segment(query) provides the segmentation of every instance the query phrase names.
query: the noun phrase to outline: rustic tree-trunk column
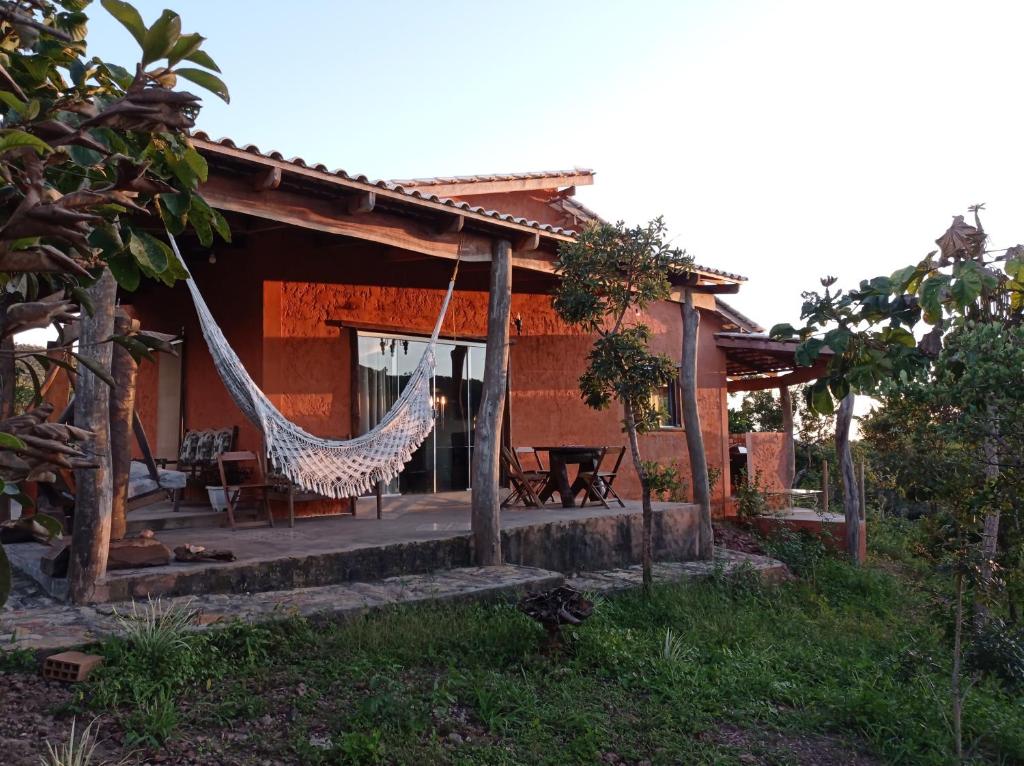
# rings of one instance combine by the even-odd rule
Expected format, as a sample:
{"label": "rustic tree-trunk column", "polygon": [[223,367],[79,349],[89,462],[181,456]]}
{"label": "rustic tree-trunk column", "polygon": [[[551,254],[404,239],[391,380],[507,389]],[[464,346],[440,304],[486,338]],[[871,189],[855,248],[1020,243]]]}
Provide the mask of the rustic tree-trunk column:
{"label": "rustic tree-trunk column", "polygon": [[830,490],[829,467],[827,459],[822,461],[822,512],[825,514],[829,513],[830,507]]}
{"label": "rustic tree-trunk column", "polygon": [[780,404],[782,412],[783,428],[785,435],[786,483],[786,489],[791,489],[794,483],[796,472],[795,445],[793,411],[791,393],[788,386],[781,386],[779,390],[780,396]]}
{"label": "rustic tree-trunk column", "polygon": [[[13,335],[2,338],[0,342],[0,418],[4,419],[13,416],[15,407],[16,381],[15,344]],[[6,310],[13,302],[13,295],[9,294],[0,299],[0,333],[4,332],[6,325]],[[9,496],[4,495],[0,497],[0,522],[9,519],[11,514],[11,501]]]}
{"label": "rustic tree-trunk column", "polygon": [[848,553],[852,562],[856,565],[862,564],[860,525],[860,509],[858,485],[850,444],[849,436],[853,413],[854,396],[851,392],[841,401],[836,420],[836,448],[842,482],[843,502],[846,530],[846,540]]}
{"label": "rustic tree-trunk column", "polygon": [[[123,539],[127,530],[127,509],[133,433],[132,424],[136,392],[137,364],[131,355],[123,346],[114,345],[112,351],[111,373],[115,386],[110,392],[110,441],[112,489],[111,540]],[[138,323],[119,311],[114,321],[114,334],[127,335],[138,329]]]}
{"label": "rustic tree-trunk column", "polygon": [[485,566],[499,566],[502,560],[499,513],[500,509],[499,484],[501,439],[507,381],[511,295],[511,242],[499,239],[493,246],[489,289],[488,320],[482,397],[476,419],[472,471],[472,510],[471,525],[477,565]]}
{"label": "rustic tree-trunk column", "polygon": [[[73,603],[89,603],[93,598],[97,580],[105,573],[110,539],[112,491],[109,437],[110,405],[109,386],[83,365],[79,365],[74,412],[76,425],[94,433],[90,448],[99,467],[75,470],[76,499],[69,568],[69,592]],[[93,317],[82,312],[79,342],[80,353],[89,357],[107,371],[111,367],[112,349],[108,340],[113,333],[116,283],[110,271],[104,271],[98,282],[88,290],[94,309]]]}
{"label": "rustic tree-trunk column", "polygon": [[697,399],[697,385],[696,381],[698,332],[700,319],[698,311],[694,307],[691,289],[684,289],[684,303],[681,307],[683,323],[683,336],[681,360],[680,383],[682,398],[682,413],[692,478],[693,500],[700,508],[699,531],[699,550],[701,559],[712,559],[714,543],[710,501],[710,485]]}

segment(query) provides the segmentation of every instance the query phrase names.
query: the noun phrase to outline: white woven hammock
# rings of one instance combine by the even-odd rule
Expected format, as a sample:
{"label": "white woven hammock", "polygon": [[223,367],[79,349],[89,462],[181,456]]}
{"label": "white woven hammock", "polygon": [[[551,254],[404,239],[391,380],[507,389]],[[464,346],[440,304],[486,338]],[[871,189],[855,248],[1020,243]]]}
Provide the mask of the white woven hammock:
{"label": "white woven hammock", "polygon": [[[217,370],[232,398],[246,417],[262,431],[271,467],[302,489],[336,499],[351,497],[370,491],[380,482],[387,482],[396,477],[435,426],[431,386],[435,368],[435,346],[453,291],[456,278],[453,274],[428,346],[401,393],[382,420],[367,433],[346,441],[326,439],[314,436],[287,419],[269,400],[251,378],[222,334],[190,273],[187,281],[207,344]],[[173,236],[167,233],[175,254],[184,267],[184,262]]]}

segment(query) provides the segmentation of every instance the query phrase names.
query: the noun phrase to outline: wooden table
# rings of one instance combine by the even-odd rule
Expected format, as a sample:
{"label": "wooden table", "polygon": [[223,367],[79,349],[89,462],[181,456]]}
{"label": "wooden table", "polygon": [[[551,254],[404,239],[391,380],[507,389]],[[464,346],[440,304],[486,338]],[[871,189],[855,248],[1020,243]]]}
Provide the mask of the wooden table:
{"label": "wooden table", "polygon": [[580,465],[579,472],[594,471],[602,448],[577,445],[562,445],[560,446],[539,446],[532,448],[539,452],[547,452],[549,456],[549,477],[547,483],[539,495],[540,501],[545,502],[556,490],[560,495],[563,507],[570,508],[575,507],[574,495],[583,488],[579,477],[570,485],[568,473],[568,464]]}

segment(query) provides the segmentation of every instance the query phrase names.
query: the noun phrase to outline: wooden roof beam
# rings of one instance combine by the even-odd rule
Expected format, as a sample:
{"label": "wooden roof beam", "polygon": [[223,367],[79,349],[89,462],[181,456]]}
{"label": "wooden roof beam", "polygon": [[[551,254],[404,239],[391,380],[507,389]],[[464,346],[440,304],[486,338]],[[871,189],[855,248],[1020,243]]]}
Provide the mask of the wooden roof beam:
{"label": "wooden roof beam", "polygon": [[267,191],[279,188],[282,180],[282,170],[278,167],[270,167],[257,173],[253,177],[252,187],[255,191]]}
{"label": "wooden roof beam", "polygon": [[437,229],[439,233],[458,233],[463,230],[465,223],[465,216],[456,214],[451,216],[445,216],[440,219]]}
{"label": "wooden roof beam", "polygon": [[352,195],[348,200],[347,205],[347,209],[350,214],[356,215],[369,213],[373,211],[376,205],[376,193],[372,191],[363,191]]}
{"label": "wooden roof beam", "polygon": [[540,235],[538,231],[530,234],[526,234],[519,237],[514,241],[514,250],[519,253],[532,252],[540,248]]}

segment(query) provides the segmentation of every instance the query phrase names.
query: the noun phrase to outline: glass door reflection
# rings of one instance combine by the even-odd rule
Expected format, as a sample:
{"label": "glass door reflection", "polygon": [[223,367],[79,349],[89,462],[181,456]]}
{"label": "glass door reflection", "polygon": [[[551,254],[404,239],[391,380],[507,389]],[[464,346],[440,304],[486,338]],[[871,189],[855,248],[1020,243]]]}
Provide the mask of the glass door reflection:
{"label": "glass door reflection", "polygon": [[[387,493],[424,493],[463,490],[470,488],[470,468],[472,461],[473,426],[482,388],[483,345],[439,340],[435,351],[437,363],[431,389],[435,415],[435,427],[425,441],[414,453],[400,475],[385,487]],[[358,389],[361,427],[363,434],[378,424],[399,396],[427,347],[427,340],[407,336],[359,334]]]}

